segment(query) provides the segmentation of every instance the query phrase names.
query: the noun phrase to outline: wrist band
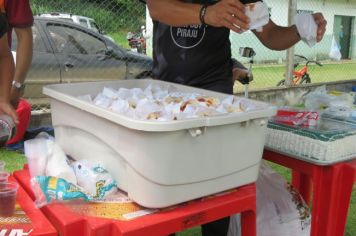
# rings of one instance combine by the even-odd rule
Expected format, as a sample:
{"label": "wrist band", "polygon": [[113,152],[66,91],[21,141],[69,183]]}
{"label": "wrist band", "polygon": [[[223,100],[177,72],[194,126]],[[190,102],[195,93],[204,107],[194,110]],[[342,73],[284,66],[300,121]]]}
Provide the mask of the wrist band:
{"label": "wrist band", "polygon": [[199,14],[200,21],[203,26],[206,25],[205,20],[205,16],[208,5],[207,4],[203,4],[201,8]]}

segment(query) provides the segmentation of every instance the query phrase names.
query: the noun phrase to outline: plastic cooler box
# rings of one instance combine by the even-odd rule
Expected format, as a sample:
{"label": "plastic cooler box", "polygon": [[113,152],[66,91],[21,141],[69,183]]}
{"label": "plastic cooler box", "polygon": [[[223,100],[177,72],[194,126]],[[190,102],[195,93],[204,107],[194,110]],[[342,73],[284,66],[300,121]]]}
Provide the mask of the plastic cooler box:
{"label": "plastic cooler box", "polygon": [[165,90],[174,85],[180,92],[197,93],[222,99],[226,94],[214,92],[156,80],[144,79],[142,80],[130,80],[80,83],[49,85],[44,88],[44,94],[50,97],[52,117],[56,140],[63,149],[66,154],[78,160],[83,159],[91,160],[102,164],[118,182],[118,187],[127,192],[129,197],[142,206],[153,208],[161,208],[254,182],[257,178],[265,140],[267,119],[276,113],[275,108],[265,103],[249,100],[259,108],[250,112],[234,113],[219,116],[160,122],[136,120],[76,98],[80,96],[90,94],[93,98],[106,87],[117,89],[122,88],[140,88],[144,89],[149,85],[159,84]]}

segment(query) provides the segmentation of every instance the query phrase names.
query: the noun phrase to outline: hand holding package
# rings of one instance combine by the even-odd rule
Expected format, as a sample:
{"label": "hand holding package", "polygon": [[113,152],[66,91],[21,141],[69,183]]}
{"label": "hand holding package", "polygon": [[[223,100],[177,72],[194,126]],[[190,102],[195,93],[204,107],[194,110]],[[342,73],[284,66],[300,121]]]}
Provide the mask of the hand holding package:
{"label": "hand holding package", "polygon": [[259,33],[260,32],[262,31],[262,27],[268,23],[269,21],[269,17],[268,6],[263,2],[255,2],[257,3],[246,4],[245,9],[245,14],[249,17],[250,21],[250,25],[249,29],[252,30],[256,29]]}
{"label": "hand holding package", "polygon": [[310,13],[301,13],[296,16],[295,21],[298,32],[302,40],[310,47],[314,46],[316,44],[317,32],[317,25],[313,17]]}

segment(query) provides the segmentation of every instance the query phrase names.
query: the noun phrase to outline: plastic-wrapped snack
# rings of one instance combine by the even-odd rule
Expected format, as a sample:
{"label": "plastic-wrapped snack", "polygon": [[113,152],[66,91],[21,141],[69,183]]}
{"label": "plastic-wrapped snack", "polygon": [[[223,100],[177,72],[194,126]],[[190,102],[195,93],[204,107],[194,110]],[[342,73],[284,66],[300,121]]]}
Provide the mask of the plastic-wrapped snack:
{"label": "plastic-wrapped snack", "polygon": [[81,161],[76,161],[72,163],[77,179],[78,185],[84,189],[90,196],[89,198],[95,200],[102,199],[111,194],[117,192],[117,186],[116,182],[108,172],[108,171],[101,166],[97,164],[90,162],[86,160],[79,160]]}
{"label": "plastic-wrapped snack", "polygon": [[70,183],[63,179],[55,177],[49,176],[38,176],[31,179],[31,185],[36,197],[36,206],[41,207],[56,200],[72,200],[81,199],[87,201],[90,199],[83,191],[82,188]]}
{"label": "plastic-wrapped snack", "polygon": [[293,109],[285,108],[287,109],[279,108],[276,115],[274,118],[274,121],[290,125],[312,126],[316,126],[319,119],[319,113],[314,111],[295,110]]}

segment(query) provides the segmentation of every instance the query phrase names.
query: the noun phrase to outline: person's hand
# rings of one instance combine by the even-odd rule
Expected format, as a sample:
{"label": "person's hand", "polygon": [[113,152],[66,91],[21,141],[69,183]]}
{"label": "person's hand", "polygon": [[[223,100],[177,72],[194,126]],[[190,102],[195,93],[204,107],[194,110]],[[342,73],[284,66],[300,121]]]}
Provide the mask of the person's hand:
{"label": "person's hand", "polygon": [[322,39],[326,30],[327,21],[324,18],[322,13],[315,13],[313,14],[312,14],[316,24],[317,24],[317,42],[320,42]]}
{"label": "person's hand", "polygon": [[217,3],[213,5],[211,5],[207,8],[204,20],[206,24],[216,27],[225,27],[237,33],[241,33],[249,29],[249,18],[245,14],[245,6],[238,0],[222,0]]}
{"label": "person's hand", "polygon": [[19,122],[18,117],[16,112],[9,102],[8,102],[1,100],[0,101],[0,114],[3,114],[4,113],[10,116],[11,116],[11,117],[17,125]]}

